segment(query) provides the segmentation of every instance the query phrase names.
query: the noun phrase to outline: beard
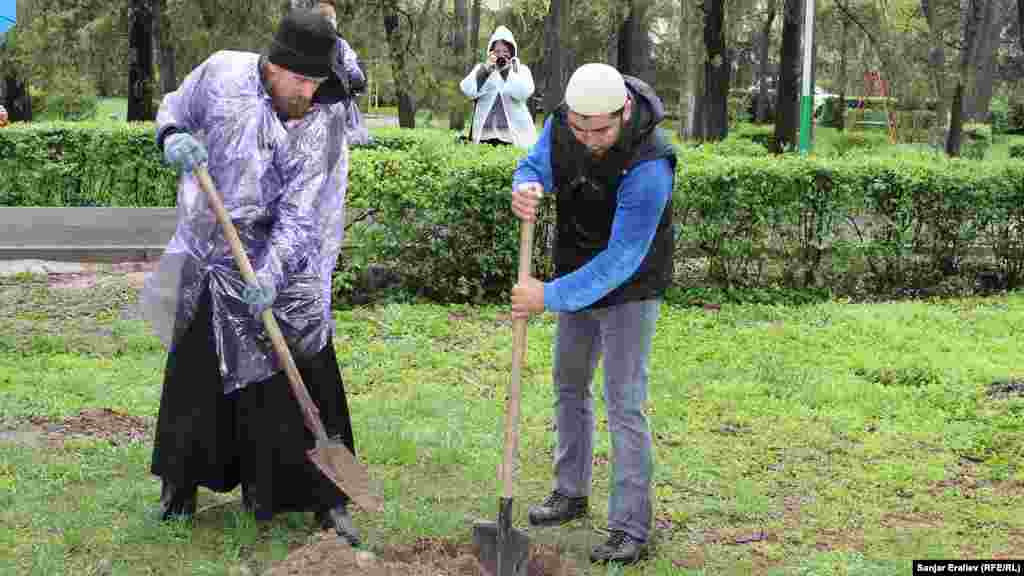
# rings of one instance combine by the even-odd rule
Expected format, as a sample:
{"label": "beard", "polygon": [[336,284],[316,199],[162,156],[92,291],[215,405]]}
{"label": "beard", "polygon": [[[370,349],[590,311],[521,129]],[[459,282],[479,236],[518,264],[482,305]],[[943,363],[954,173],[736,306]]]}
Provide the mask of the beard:
{"label": "beard", "polygon": [[287,118],[293,120],[302,118],[308,111],[311,105],[311,100],[299,96],[293,96],[291,97],[278,99],[278,106]]}

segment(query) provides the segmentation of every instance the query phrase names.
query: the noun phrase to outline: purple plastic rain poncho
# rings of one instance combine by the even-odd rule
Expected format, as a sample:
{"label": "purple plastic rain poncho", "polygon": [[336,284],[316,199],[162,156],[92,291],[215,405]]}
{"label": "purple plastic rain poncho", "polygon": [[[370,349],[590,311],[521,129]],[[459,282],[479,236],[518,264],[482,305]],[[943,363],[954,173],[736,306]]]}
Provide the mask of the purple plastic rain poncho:
{"label": "purple plastic rain poncho", "polygon": [[[241,238],[258,277],[272,281],[278,292],[272,309],[294,354],[306,358],[323,349],[334,327],[331,312],[332,273],[343,239],[348,157],[344,102],[327,105],[315,103],[302,119],[281,123],[259,75],[259,54],[223,51],[213,55],[189,74],[176,91],[165,95],[156,119],[158,134],[172,126],[189,132],[206,146],[209,156],[208,169]],[[178,224],[155,273],[148,278],[142,295],[144,311],[166,347],[173,347],[191,320],[204,287],[209,284],[212,300],[214,334],[226,393],[266,379],[281,370],[261,321],[253,316],[241,298],[245,285],[205,195],[190,173],[180,178],[177,193]]]}
{"label": "purple plastic rain poncho", "polygon": [[367,81],[359,63],[357,55],[343,38],[339,37],[337,42],[338,46],[338,58],[334,65],[336,74],[343,74],[347,76],[349,88],[352,93],[352,97],[346,101],[347,109],[347,121],[349,142],[353,145],[365,145],[369,143],[369,132],[357,103],[356,96],[366,88]]}

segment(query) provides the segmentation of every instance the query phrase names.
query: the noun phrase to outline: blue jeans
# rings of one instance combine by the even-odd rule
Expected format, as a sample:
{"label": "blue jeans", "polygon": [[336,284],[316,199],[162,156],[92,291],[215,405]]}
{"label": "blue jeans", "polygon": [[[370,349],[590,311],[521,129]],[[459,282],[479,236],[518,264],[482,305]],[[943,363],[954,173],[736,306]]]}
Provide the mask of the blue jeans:
{"label": "blue jeans", "polygon": [[554,462],[556,491],[570,497],[590,496],[592,476],[594,416],[591,382],[599,359],[604,356],[604,397],[607,405],[609,433],[612,446],[613,483],[609,499],[609,530],[622,530],[638,540],[646,541],[650,530],[652,515],[651,489],[652,467],[652,438],[644,409],[647,397],[647,371],[649,354],[661,303],[660,299],[626,303],[606,308],[559,314],[556,338],[553,374],[556,402],[557,445]]}

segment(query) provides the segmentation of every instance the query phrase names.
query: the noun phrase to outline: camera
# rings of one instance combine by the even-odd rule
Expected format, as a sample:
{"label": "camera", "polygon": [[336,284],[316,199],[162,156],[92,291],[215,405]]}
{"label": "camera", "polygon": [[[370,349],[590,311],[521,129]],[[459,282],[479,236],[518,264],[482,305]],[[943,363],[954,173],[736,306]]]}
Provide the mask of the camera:
{"label": "camera", "polygon": [[496,59],[496,63],[499,68],[503,68],[507,65],[508,61],[508,58],[504,56],[500,56]]}

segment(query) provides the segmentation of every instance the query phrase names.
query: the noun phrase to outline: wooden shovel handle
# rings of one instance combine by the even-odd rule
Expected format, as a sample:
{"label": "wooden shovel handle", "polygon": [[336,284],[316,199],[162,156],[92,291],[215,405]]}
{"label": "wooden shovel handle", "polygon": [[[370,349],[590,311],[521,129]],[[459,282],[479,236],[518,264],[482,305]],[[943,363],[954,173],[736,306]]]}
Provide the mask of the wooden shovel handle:
{"label": "wooden shovel handle", "polygon": [[[504,447],[504,456],[501,468],[501,479],[503,486],[503,497],[513,498],[513,475],[514,459],[518,451],[521,385],[521,368],[525,361],[527,330],[527,318],[518,318],[513,320],[513,348],[511,378],[507,392]],[[534,221],[521,221],[520,230],[518,281],[523,283],[531,274],[531,263]]]}
{"label": "wooden shovel handle", "polygon": [[[315,436],[318,443],[327,441],[327,435],[318,411],[306,388],[271,308],[266,308],[261,317],[278,358],[286,373],[293,392],[301,407],[306,425]],[[205,165],[195,167],[194,173],[201,187],[204,190],[228,241],[235,260],[245,281],[250,284],[258,284],[258,279],[244,250],[236,229],[231,221]]]}

